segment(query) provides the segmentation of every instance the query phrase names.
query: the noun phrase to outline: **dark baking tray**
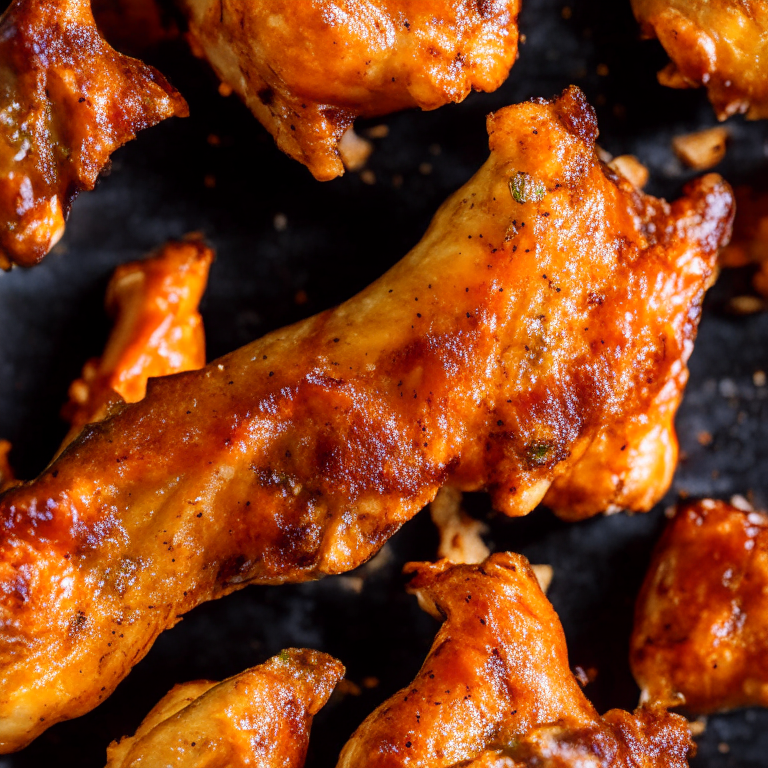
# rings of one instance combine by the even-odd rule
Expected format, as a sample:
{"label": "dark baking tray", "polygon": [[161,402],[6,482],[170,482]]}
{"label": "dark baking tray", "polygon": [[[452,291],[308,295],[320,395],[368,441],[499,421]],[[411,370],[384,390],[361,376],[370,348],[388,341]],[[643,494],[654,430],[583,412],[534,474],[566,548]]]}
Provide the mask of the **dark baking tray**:
{"label": "dark baking tray", "polygon": [[[654,80],[666,57],[656,42],[640,42],[627,0],[526,0],[520,23],[526,40],[507,84],[494,94],[473,94],[463,104],[428,113],[407,112],[367,124],[387,123],[390,136],[378,141],[369,164],[377,183],[367,185],[357,173],[321,186],[304,168],[279,153],[266,133],[235,98],[222,98],[206,65],[192,58],[180,39],[148,55],[186,95],[193,111],[190,120],[173,120],[147,132],[115,155],[110,176],[75,203],[65,237],[41,266],[0,276],[0,435],[14,441],[13,459],[20,474],[31,478],[45,465],[66,429],[57,415],[68,385],[88,357],[99,354],[109,329],[102,307],[104,289],[112,268],[188,231],[202,231],[219,252],[203,307],[211,360],[269,331],[342,301],[374,279],[415,245],[440,202],[473,174],[488,155],[484,116],[493,109],[535,96],[551,96],[573,82],[583,88],[599,113],[602,146],[614,154],[633,152],[652,168],[651,193],[674,197],[688,177],[669,148],[672,135],[716,123],[704,93],[664,90]],[[23,752],[0,759],[0,768],[52,765],[102,767],[108,742],[129,732],[174,683],[202,677],[222,678],[261,661],[285,646],[312,646],[340,657],[354,683],[376,676],[379,686],[335,699],[315,720],[309,768],[332,768],[344,741],[368,711],[414,676],[437,627],[404,592],[400,569],[405,560],[434,558],[437,540],[427,515],[421,514],[394,537],[381,557],[354,575],[364,580],[337,577],[299,586],[254,587],[196,610],[163,636],[107,702],[81,719],[53,727]],[[752,495],[757,505],[768,503],[768,473],[764,459],[768,436],[768,388],[754,386],[753,373],[768,366],[768,313],[736,318],[725,311],[728,297],[748,290],[748,273],[727,273],[709,295],[691,368],[691,379],[678,423],[684,457],[667,500],[649,515],[609,517],[567,526],[542,508],[521,521],[494,516],[483,494],[468,497],[471,513],[490,521],[493,548],[517,550],[556,569],[550,596],[564,623],[573,665],[598,668],[599,675],[585,690],[600,709],[635,706],[638,694],[627,665],[627,646],[633,601],[663,521],[663,508],[683,493],[698,496]],[[768,766],[768,711],[748,710],[710,719],[694,763],[699,768]],[[728,122],[733,142],[719,170],[735,184],[768,182],[768,123],[747,123],[737,118]],[[274,228],[277,213],[288,218],[284,232]],[[706,430],[714,439],[704,447],[696,438]],[[222,139],[217,147],[207,141],[211,134]]]}

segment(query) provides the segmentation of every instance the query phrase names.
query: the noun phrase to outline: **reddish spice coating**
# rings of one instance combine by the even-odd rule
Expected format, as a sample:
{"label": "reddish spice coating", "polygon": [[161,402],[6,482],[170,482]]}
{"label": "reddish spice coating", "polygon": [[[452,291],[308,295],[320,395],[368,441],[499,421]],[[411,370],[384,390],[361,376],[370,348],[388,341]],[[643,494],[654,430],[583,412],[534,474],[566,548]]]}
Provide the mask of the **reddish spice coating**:
{"label": "reddish spice coating", "polygon": [[768,516],[762,513],[745,511],[719,501],[706,500],[681,506],[661,537],[637,602],[631,649],[632,670],[646,700],[668,706],[681,705],[693,713],[708,713],[753,705],[768,706]]}
{"label": "reddish spice coating", "polygon": [[[643,195],[600,164],[592,144],[568,126],[594,124],[594,116],[579,91],[570,89],[561,100],[513,106],[489,117],[491,157],[474,178],[443,205],[421,243],[388,273],[346,304],[276,332],[197,371],[150,381],[146,397],[82,433],[38,479],[0,497],[0,749],[16,749],[54,722],[86,712],[109,694],[163,631],[188,609],[251,583],[295,582],[349,570],[365,561],[446,484],[465,490],[489,489],[496,508],[516,516],[531,511],[555,481],[560,499],[568,500],[568,475],[580,476],[580,458],[613,445],[615,453],[657,399],[682,389],[703,295],[732,219],[731,189],[715,175],[699,180],[673,205]],[[581,517],[624,501],[624,474],[579,499]],[[666,491],[667,474],[647,476],[654,498]]]}
{"label": "reddish spice coating", "polygon": [[672,60],[659,74],[661,84],[675,88],[706,87],[711,101],[719,118],[723,120],[734,114],[745,113],[748,119],[768,118],[768,0],[632,0],[633,9],[646,37],[657,37]]}
{"label": "reddish spice coating", "polygon": [[99,35],[87,0],[14,0],[0,19],[0,113],[4,117],[0,123],[0,267],[8,269],[12,264],[30,266],[38,262],[61,237],[72,200],[80,191],[92,189],[114,150],[135,137],[137,132],[173,115],[187,115],[187,103],[155,69],[115,52]]}
{"label": "reddish spice coating", "polygon": [[141,724],[134,735],[112,743],[107,752],[107,768],[138,768],[149,765],[179,768],[235,768],[250,766],[262,768],[302,768],[305,761],[313,717],[324,705],[344,673],[344,665],[326,654],[304,649],[288,649],[264,663],[217,684],[209,681],[197,681],[175,686],[152,710]]}
{"label": "reddish spice coating", "polygon": [[372,117],[411,107],[434,109],[447,103],[462,101],[472,90],[493,91],[504,82],[517,57],[519,0],[315,0],[308,2],[284,0],[183,0],[194,48],[204,54],[223,81],[234,89],[273,136],[282,151],[306,165],[318,180],[329,180],[345,172],[337,147],[343,135],[357,117]]}
{"label": "reddish spice coating", "polygon": [[213,251],[199,240],[171,241],[149,258],[119,266],[113,274],[106,291],[106,308],[116,321],[102,356],[87,361],[81,377],[70,386],[70,398],[62,413],[71,425],[71,429],[63,444],[62,449],[89,423],[101,421],[118,402],[137,402],[145,396],[148,379],[201,368],[205,365],[205,340],[202,319],[198,307],[206,286],[209,269],[214,257]]}
{"label": "reddish spice coating", "polygon": [[526,558],[510,553],[497,553],[479,565],[453,565],[444,559],[436,564],[416,563],[405,568],[416,575],[409,587],[427,611],[444,621],[428,656],[414,681],[381,705],[359,727],[341,753],[338,768],[444,768],[467,763],[475,768],[514,768],[518,766],[590,766],[610,768],[684,768],[693,746],[685,719],[661,710],[640,709],[634,714],[615,710],[599,717],[570,671],[564,635],[556,613],[542,592]]}

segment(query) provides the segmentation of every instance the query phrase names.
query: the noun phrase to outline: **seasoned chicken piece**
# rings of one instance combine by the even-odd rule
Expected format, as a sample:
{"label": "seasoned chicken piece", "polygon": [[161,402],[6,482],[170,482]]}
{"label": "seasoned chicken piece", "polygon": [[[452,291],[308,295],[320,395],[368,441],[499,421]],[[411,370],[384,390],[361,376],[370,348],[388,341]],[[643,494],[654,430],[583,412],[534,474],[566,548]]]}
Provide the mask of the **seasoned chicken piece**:
{"label": "seasoned chicken piece", "polygon": [[146,766],[162,766],[166,768],[210,768],[214,766],[274,768],[300,768],[304,765],[313,717],[324,705],[344,673],[344,665],[327,654],[301,649],[288,649],[264,663],[220,683],[198,681],[176,686],[158,703],[141,724],[134,735],[112,743],[107,751],[107,768],[142,768]]}
{"label": "seasoned chicken piece", "polygon": [[357,117],[379,116],[414,106],[429,110],[464,99],[472,89],[492,92],[504,82],[517,56],[519,0],[315,0],[308,2],[281,0],[179,0],[187,16],[194,49],[205,55],[221,79],[236,91],[274,138],[282,151],[307,166],[318,180],[329,180],[345,172],[338,146],[345,132]]}
{"label": "seasoned chicken piece", "polygon": [[148,379],[201,368],[205,365],[205,336],[198,306],[206,287],[209,269],[214,257],[212,250],[198,240],[168,242],[157,254],[146,259],[118,266],[107,287],[106,308],[116,321],[102,357],[88,360],[83,369],[82,377],[71,384],[69,392],[70,399],[63,412],[72,427],[62,446],[62,450],[79,434],[85,424],[100,421],[120,402],[137,402],[145,396]]}
{"label": "seasoned chicken piece", "polygon": [[744,113],[750,119],[768,118],[768,0],[632,0],[633,9],[645,37],[658,38],[672,61],[659,75],[660,84],[676,88],[705,86],[718,117],[723,120],[734,114]]}
{"label": "seasoned chicken piece", "polygon": [[768,515],[740,509],[723,502],[706,500],[681,506],[659,541],[637,603],[631,647],[631,665],[645,701],[669,706],[682,704],[693,713],[707,713],[754,705],[768,706]]}
{"label": "seasoned chicken piece", "polygon": [[116,52],[101,39],[91,13],[89,0],[14,0],[0,20],[0,266],[7,269],[14,263],[27,266],[37,263],[61,237],[70,205],[79,191],[92,189],[113,151],[136,136],[137,132],[172,115],[187,115],[187,104],[156,70]]}
{"label": "seasoned chicken piece", "polygon": [[692,744],[686,720],[661,710],[639,709],[634,715],[614,710],[601,719],[587,699],[569,668],[564,634],[556,613],[543,594],[525,557],[500,552],[479,565],[454,565],[444,560],[434,564],[412,563],[405,570],[415,575],[409,586],[425,610],[443,622],[423,666],[412,683],[386,701],[365,720],[342,750],[337,768],[445,768],[470,763],[476,768],[495,765],[600,766],[619,768],[686,766]]}
{"label": "seasoned chicken piece", "polygon": [[754,289],[768,299],[768,193],[759,193],[748,187],[740,187],[736,189],[737,215],[734,224],[733,237],[729,245],[721,249],[720,262],[723,267],[739,267],[753,264],[759,267],[752,278]]}
{"label": "seasoned chicken piece", "polygon": [[[146,397],[83,432],[38,479],[0,497],[0,750],[16,750],[53,723],[84,713],[106,697],[165,629],[194,606],[252,583],[295,582],[350,570],[369,558],[445,484],[464,490],[489,489],[495,508],[512,515],[525,515],[540,502],[555,479],[566,476],[606,431],[618,441],[668,387],[682,386],[704,291],[711,279],[718,250],[729,234],[733,203],[730,188],[715,175],[694,182],[673,205],[643,195],[604,167],[595,155],[596,120],[580,91],[572,87],[553,103],[542,100],[507,108],[489,118],[491,157],[477,175],[443,205],[421,243],[382,278],[349,302],[257,341],[197,371],[150,380]],[[601,485],[591,503],[582,498],[581,515],[597,513],[622,498],[620,475],[613,491]]]}

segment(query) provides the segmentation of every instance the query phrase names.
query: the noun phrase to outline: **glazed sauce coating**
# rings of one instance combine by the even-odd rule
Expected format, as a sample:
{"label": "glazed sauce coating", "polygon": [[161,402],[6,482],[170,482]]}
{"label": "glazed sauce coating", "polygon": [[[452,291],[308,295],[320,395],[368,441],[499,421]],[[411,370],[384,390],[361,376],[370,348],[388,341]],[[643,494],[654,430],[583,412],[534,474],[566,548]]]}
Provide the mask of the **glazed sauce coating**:
{"label": "glazed sauce coating", "polygon": [[599,718],[570,671],[564,635],[558,617],[541,590],[526,558],[512,553],[497,553],[478,565],[453,565],[445,559],[435,564],[413,563],[405,568],[415,575],[409,586],[424,609],[443,621],[429,654],[414,681],[385,702],[361,724],[342,751],[337,768],[443,768],[467,764],[475,768],[516,768],[520,766],[594,766],[598,768],[685,768],[693,746],[685,719],[659,710],[639,709],[635,714],[614,710]]}
{"label": "glazed sauce coating", "polygon": [[693,713],[708,713],[755,705],[768,706],[768,515],[740,509],[719,501],[706,500],[681,506],[661,537],[637,602],[631,649],[632,670],[646,700],[668,706],[681,705]]}
{"label": "glazed sauce coating", "polygon": [[[711,281],[718,249],[731,233],[732,192],[718,176],[703,177],[672,205],[641,194],[602,165],[595,155],[596,121],[582,94],[574,87],[554,102],[525,103],[489,117],[491,157],[477,175],[442,206],[421,243],[381,279],[347,303],[250,344],[200,370],[150,381],[145,399],[86,429],[39,478],[0,497],[0,749],[16,749],[54,722],[86,712],[108,695],[163,631],[193,606],[251,583],[295,582],[352,569],[366,560],[447,483],[463,490],[489,489],[495,507],[511,515],[527,514],[556,483],[560,499],[568,499],[568,477],[594,444],[620,446],[657,399],[682,388],[704,291]],[[579,502],[579,517],[595,514],[624,499],[622,473]],[[648,505],[666,491],[667,473],[648,475]]]}
{"label": "glazed sauce coating", "polygon": [[0,19],[0,209],[0,268],[8,269],[13,264],[30,266],[38,262],[61,237],[72,201],[80,191],[92,189],[113,151],[135,137],[137,132],[174,115],[185,116],[188,112],[186,102],[155,69],[116,52],[99,36],[88,0],[14,0]]}
{"label": "glazed sauce coating", "polygon": [[750,119],[768,119],[768,0],[632,0],[633,9],[645,36],[658,38],[672,60],[668,67],[658,74],[661,84],[676,88],[706,86],[711,101],[719,118],[723,120],[734,114],[745,114]]}
{"label": "glazed sauce coating", "polygon": [[306,756],[313,717],[324,705],[344,673],[344,665],[326,654],[304,649],[287,649],[266,662],[220,683],[198,681],[176,686],[155,706],[138,728],[135,735],[111,744],[107,752],[107,768],[142,768],[146,766],[162,766],[166,768],[237,768],[251,766],[262,768],[303,768]]}
{"label": "glazed sauce coating", "polygon": [[411,107],[434,109],[447,103],[462,101],[472,90],[493,91],[504,82],[517,56],[519,0],[316,0],[307,3],[290,0],[182,0],[196,48],[204,54],[223,81],[233,88],[270,132],[282,151],[306,165],[318,180],[329,180],[345,172],[337,146],[357,116],[372,117]]}

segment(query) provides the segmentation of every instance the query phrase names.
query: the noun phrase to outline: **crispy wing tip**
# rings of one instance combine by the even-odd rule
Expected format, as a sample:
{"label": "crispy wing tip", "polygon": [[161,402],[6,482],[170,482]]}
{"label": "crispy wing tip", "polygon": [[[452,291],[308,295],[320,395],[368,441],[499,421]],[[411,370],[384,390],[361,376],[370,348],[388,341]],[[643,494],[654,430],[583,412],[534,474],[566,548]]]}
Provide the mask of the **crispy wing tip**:
{"label": "crispy wing tip", "polygon": [[187,116],[187,103],[159,72],[112,49],[99,35],[87,0],[53,0],[43,3],[32,0],[15,0],[0,19],[0,74],[4,88],[4,101],[14,107],[0,129],[0,264],[5,269],[14,264],[30,266],[40,261],[62,235],[71,203],[80,191],[92,189],[113,151],[136,136],[137,132],[172,116]]}

